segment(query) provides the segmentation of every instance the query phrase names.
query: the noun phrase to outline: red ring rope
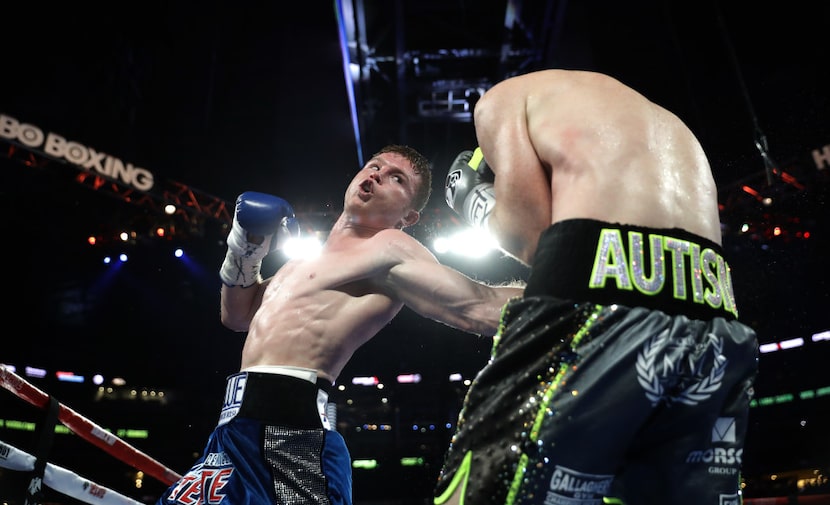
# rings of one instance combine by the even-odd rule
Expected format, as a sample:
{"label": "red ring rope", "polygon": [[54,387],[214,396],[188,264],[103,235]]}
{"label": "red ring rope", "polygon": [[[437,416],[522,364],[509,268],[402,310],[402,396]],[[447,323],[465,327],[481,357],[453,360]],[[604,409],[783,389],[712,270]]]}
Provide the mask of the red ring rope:
{"label": "red ring rope", "polygon": [[[146,454],[131,446],[115,435],[82,416],[70,408],[60,403],[58,418],[62,424],[84,439],[102,449],[111,455],[165,484],[169,485],[179,480],[181,476]],[[44,409],[49,405],[49,396],[45,393],[5,367],[0,365],[0,385],[36,407]]]}

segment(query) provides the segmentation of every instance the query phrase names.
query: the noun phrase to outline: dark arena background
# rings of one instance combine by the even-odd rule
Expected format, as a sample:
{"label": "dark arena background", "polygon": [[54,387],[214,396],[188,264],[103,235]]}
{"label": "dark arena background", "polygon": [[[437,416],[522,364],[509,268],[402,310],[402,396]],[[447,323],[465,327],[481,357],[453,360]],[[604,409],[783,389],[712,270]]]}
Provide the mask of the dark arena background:
{"label": "dark arena background", "polygon": [[[731,262],[741,318],[757,331],[762,346],[749,434],[742,460],[746,503],[830,503],[830,133],[830,13],[825,2],[768,3],[657,1],[338,0],[332,2],[150,2],[88,6],[35,1],[3,6],[0,27],[4,58],[0,78],[0,165],[5,254],[1,271],[6,290],[0,363],[40,391],[176,473],[188,470],[216,422],[227,375],[237,371],[244,335],[226,330],[219,322],[219,271],[235,197],[248,189],[276,194],[293,203],[306,235],[323,238],[341,209],[343,192],[352,175],[376,149],[387,143],[407,143],[425,153],[434,163],[434,194],[422,220],[410,232],[427,244],[466,228],[443,203],[443,178],[455,154],[476,144],[470,115],[479,95],[502,78],[544,68],[579,68],[609,73],[680,116],[703,142],[718,184],[725,249]],[[354,501],[360,505],[426,505],[468,384],[488,358],[491,339],[458,332],[406,310],[354,355],[332,394],[337,429],[345,436],[353,457]],[[8,446],[35,455],[140,503],[152,503],[166,486],[130,459],[118,459],[60,423],[48,444],[47,411],[6,387],[0,394],[0,496],[0,503],[17,504],[31,474],[10,468]],[[527,271],[509,258],[484,250],[476,257],[435,250],[439,260],[475,278],[496,282],[525,278]],[[74,504],[82,501],[46,488],[47,503]],[[286,259],[275,253],[265,261],[266,274]]]}

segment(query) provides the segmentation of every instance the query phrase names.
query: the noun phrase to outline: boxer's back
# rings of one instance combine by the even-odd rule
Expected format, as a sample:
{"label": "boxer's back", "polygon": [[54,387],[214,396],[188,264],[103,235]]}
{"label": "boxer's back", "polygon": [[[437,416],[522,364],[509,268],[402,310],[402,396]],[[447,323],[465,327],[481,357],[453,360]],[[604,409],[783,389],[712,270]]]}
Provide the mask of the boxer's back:
{"label": "boxer's back", "polygon": [[[497,198],[499,202],[514,202],[499,218],[500,229],[525,229],[522,240],[529,241],[550,224],[570,218],[588,218],[660,228],[681,228],[716,242],[721,242],[716,189],[709,165],[697,139],[679,118],[612,78],[591,72],[551,70],[524,75],[502,82],[487,92],[476,107],[477,128],[488,130],[494,115],[505,116],[507,125],[514,124],[513,134],[499,127],[493,132],[479,131],[480,142],[490,136],[489,151],[484,152],[497,174]],[[534,164],[518,158],[509,170],[504,169],[513,159],[511,149],[521,152],[521,142],[528,142],[538,159]],[[545,171],[550,194],[547,202],[526,197],[539,191],[540,179],[536,175],[522,171]],[[538,219],[519,217],[510,223],[515,203],[521,201],[536,207]],[[510,183],[498,185],[499,174],[508,176]]]}

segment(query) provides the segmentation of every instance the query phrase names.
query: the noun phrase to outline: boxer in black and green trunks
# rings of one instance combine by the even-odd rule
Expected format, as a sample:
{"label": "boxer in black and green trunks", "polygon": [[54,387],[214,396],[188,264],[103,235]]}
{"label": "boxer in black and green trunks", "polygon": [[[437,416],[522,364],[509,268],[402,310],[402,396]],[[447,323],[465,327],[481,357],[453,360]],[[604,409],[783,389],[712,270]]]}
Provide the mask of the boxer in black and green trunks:
{"label": "boxer in black and green trunks", "polygon": [[711,498],[698,503],[737,503],[736,490],[757,348],[753,331],[737,321],[728,267],[717,245],[679,230],[654,230],[576,219],[555,223],[541,238],[524,298],[507,303],[491,362],[475,380],[466,399],[439,489],[451,493],[454,484],[466,484],[465,503],[602,503],[602,498],[619,492],[633,503],[660,503],[670,495],[699,497],[711,492]]}
{"label": "boxer in black and green trunks", "polygon": [[753,384],[757,371],[757,339],[753,330],[739,321],[730,268],[722,250],[715,185],[705,155],[693,134],[677,117],[612,78],[591,72],[549,70],[509,79],[488,90],[474,109],[479,148],[461,153],[447,175],[447,203],[472,224],[490,229],[506,252],[532,268],[523,297],[506,303],[490,361],[470,386],[435,491],[434,504],[598,505],[602,503],[696,505],[740,504],[740,468]]}
{"label": "boxer in black and green trunks", "polygon": [[291,204],[277,196],[248,190],[238,196],[230,229],[226,239],[227,253],[220,269],[220,316],[223,326],[245,335],[238,373],[229,377],[219,423],[209,438],[202,455],[183,479],[171,486],[158,501],[159,505],[185,504],[268,505],[350,505],[352,501],[350,456],[341,435],[324,418],[327,392],[355,352],[378,333],[406,306],[420,315],[470,333],[491,335],[497,332],[502,306],[508,299],[523,292],[523,286],[492,286],[472,279],[445,265],[403,228],[416,224],[430,196],[432,176],[430,162],[410,146],[392,144],[381,148],[359,169],[344,192],[343,209],[317,254],[284,261],[272,276],[262,277],[263,260],[300,232]]}

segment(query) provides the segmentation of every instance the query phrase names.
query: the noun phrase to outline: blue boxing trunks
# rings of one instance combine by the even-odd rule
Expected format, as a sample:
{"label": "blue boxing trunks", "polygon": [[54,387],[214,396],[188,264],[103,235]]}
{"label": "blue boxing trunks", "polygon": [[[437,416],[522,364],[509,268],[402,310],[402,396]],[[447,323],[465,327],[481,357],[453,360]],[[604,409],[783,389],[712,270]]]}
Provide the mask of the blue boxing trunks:
{"label": "blue boxing trunks", "polygon": [[468,391],[436,486],[434,504],[442,505],[456,492],[462,493],[461,505],[599,505],[603,503],[695,505],[736,505],[740,504],[740,470],[753,384],[757,371],[758,347],[755,331],[738,321],[730,269],[718,244],[678,229],[655,229],[580,219],[555,223],[542,234],[524,296],[506,303],[489,362],[478,374]]}
{"label": "blue boxing trunks", "polygon": [[170,486],[155,505],[268,505],[351,505],[351,459],[342,436],[330,428],[325,415],[329,384],[316,382],[316,373],[312,370],[289,367],[254,367],[228,377],[224,402],[218,425],[211,434],[204,452],[191,469],[177,482]]}

